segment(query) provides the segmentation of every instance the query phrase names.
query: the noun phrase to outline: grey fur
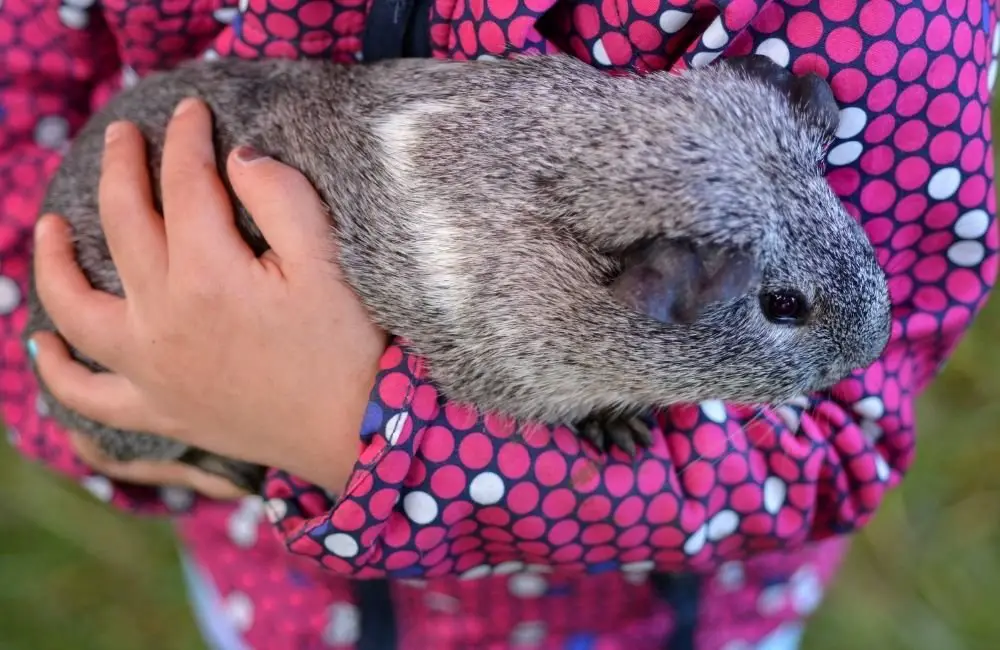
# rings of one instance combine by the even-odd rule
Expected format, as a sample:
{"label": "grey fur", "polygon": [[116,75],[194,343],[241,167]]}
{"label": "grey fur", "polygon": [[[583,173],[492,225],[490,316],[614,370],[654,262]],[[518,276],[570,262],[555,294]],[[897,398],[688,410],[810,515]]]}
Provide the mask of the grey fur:
{"label": "grey fur", "polygon": [[[583,424],[582,433],[599,440],[593,423],[613,423],[653,407],[712,398],[744,403],[773,403],[829,386],[879,357],[890,335],[890,309],[886,280],[863,230],[843,209],[819,169],[836,126],[837,111],[828,87],[817,77],[797,78],[758,56],[677,74],[610,76],[567,56],[462,63],[408,59],[353,66],[276,60],[195,62],[147,78],[115,99],[80,131],[51,184],[42,210],[63,214],[74,226],[79,262],[96,288],[122,294],[99,222],[97,192],[104,128],[115,118],[139,123],[150,144],[151,173],[157,178],[164,128],[175,105],[186,96],[203,97],[213,110],[220,171],[231,149],[246,143],[299,169],[310,179],[331,209],[344,274],[380,326],[407,339],[428,361],[433,380],[450,399],[523,419]],[[647,268],[630,268],[628,250],[649,249],[669,266],[661,298],[683,283],[695,294],[689,320],[642,313],[608,284],[632,272],[649,292]],[[183,458],[206,466],[219,460],[155,436],[117,431],[81,418],[50,400],[53,414],[65,425],[94,435],[115,458]],[[776,326],[763,317],[758,296],[762,290],[796,288],[816,306],[806,326]],[[744,269],[754,265],[753,275],[723,278],[707,294],[697,268]],[[54,327],[32,292],[28,333]],[[267,246],[241,206],[240,228],[258,253]],[[695,264],[680,272],[671,251],[691,250]],[[627,447],[649,432],[609,435]]]}

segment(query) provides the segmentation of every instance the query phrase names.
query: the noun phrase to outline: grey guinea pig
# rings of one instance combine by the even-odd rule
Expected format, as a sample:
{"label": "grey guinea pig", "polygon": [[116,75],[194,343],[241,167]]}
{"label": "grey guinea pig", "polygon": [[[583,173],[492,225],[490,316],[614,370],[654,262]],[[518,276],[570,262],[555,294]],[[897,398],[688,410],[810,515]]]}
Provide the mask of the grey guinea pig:
{"label": "grey guinea pig", "polygon": [[[748,404],[776,403],[832,385],[880,356],[890,336],[890,305],[886,279],[863,229],[846,212],[822,175],[822,160],[838,126],[839,110],[829,86],[817,75],[796,76],[759,55],[681,72],[612,76],[567,56],[528,56],[496,61],[454,62],[414,58],[346,66],[323,62],[218,60],[193,62],[150,76],[118,96],[81,129],[49,187],[42,211],[60,213],[72,223],[79,262],[95,288],[122,295],[99,220],[97,198],[104,128],[115,118],[139,124],[149,143],[150,172],[157,180],[165,127],[181,98],[199,96],[212,108],[220,173],[230,150],[245,143],[304,172],[331,209],[331,236],[339,242],[339,264],[376,322],[426,358],[432,380],[449,399],[522,420],[568,424],[602,448],[613,443],[630,452],[650,439],[638,416],[653,407],[715,399]],[[252,487],[261,470],[148,434],[115,430],[82,418],[57,403],[42,389],[59,423],[94,436],[112,458],[182,459]],[[238,205],[240,231],[258,254],[268,247],[248,214]],[[27,333],[54,327],[32,291]]]}

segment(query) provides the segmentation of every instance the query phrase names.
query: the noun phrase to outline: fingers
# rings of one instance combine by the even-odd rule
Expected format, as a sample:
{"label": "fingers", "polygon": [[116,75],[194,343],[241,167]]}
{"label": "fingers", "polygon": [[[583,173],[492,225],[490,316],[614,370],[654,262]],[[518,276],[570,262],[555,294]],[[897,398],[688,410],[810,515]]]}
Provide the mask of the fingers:
{"label": "fingers", "polygon": [[98,421],[113,427],[128,430],[156,430],[156,423],[148,422],[148,409],[144,409],[142,398],[132,383],[123,377],[115,374],[94,372],[71,357],[67,348],[56,334],[48,332],[39,332],[33,336],[31,345],[39,373],[47,388],[61,404],[87,418]]}
{"label": "fingers", "polygon": [[114,480],[142,485],[161,486],[173,486],[190,488],[207,497],[218,500],[228,500],[237,499],[248,494],[222,477],[207,473],[187,464],[176,462],[139,460],[126,462],[120,462],[109,459],[100,451],[94,440],[76,432],[70,432],[69,436],[76,452],[81,460],[97,472]]}
{"label": "fingers", "polygon": [[262,154],[249,147],[240,147],[233,152],[228,161],[228,176],[235,192],[254,220],[281,263],[283,270],[289,265],[322,261],[324,269],[328,269],[334,253],[330,216],[327,208],[308,179],[295,169]]}
{"label": "fingers", "polygon": [[196,272],[210,266],[227,266],[237,260],[252,261],[253,254],[240,237],[235,225],[230,199],[220,178],[215,159],[211,112],[200,100],[186,99],[179,104],[167,128],[165,139],[161,177],[163,192],[163,204],[169,263],[191,268]]}
{"label": "fingers", "polygon": [[53,215],[43,215],[36,226],[34,262],[35,278],[39,298],[56,327],[72,344],[88,356],[108,367],[114,367],[121,343],[119,336],[126,318],[125,301],[113,295],[93,288],[77,264],[68,226],[63,220]]}
{"label": "fingers", "polygon": [[162,278],[166,263],[166,250],[163,223],[154,206],[143,136],[136,126],[126,122],[114,122],[106,129],[99,190],[99,201],[101,221],[112,257],[127,295],[133,294],[142,285]]}

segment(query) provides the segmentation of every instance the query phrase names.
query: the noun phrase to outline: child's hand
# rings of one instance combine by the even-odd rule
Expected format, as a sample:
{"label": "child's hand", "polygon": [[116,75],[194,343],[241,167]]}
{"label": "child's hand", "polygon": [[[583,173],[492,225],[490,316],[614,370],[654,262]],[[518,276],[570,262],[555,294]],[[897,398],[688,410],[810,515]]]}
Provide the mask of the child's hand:
{"label": "child's hand", "polygon": [[360,427],[386,335],[371,323],[362,305],[340,277],[325,207],[307,180],[295,170],[246,150],[236,151],[227,164],[232,186],[273,248],[258,260],[238,235],[231,206],[215,168],[210,113],[203,103],[182,103],[167,129],[162,174],[164,219],[154,210],[141,133],[129,123],[111,125],[104,155],[100,191],[101,220],[127,296],[123,299],[92,289],[75,262],[67,223],[50,214],[39,221],[36,231],[36,277],[40,299],[65,340],[112,372],[96,373],[73,361],[57,335],[42,332],[36,336],[38,369],[55,398],[82,415],[119,428],[161,434],[222,455],[283,469],[331,490],[341,490],[356,457]]}

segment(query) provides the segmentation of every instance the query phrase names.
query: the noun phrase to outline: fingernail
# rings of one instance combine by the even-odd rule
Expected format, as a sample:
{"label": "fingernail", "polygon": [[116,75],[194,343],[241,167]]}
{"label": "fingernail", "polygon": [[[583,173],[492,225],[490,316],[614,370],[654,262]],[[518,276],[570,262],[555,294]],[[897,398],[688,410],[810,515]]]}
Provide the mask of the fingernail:
{"label": "fingernail", "polygon": [[27,351],[29,355],[32,360],[36,359],[38,351],[37,342],[32,338],[27,341],[26,345]]}
{"label": "fingernail", "polygon": [[120,121],[110,123],[105,131],[105,142],[110,143],[119,138],[123,133],[126,125]]}
{"label": "fingernail", "polygon": [[199,101],[195,98],[186,98],[180,102],[175,109],[174,114],[175,117],[178,116],[194,107]]}
{"label": "fingernail", "polygon": [[260,159],[265,158],[266,157],[254,148],[248,145],[244,145],[237,148],[235,152],[235,156],[241,163],[248,164]]}

